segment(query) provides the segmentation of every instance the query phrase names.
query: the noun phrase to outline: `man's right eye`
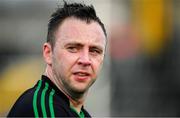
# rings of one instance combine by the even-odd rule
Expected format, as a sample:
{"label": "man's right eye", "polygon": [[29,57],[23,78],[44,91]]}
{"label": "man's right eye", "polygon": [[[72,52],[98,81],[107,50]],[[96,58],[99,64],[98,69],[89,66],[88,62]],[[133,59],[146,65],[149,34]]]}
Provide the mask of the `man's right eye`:
{"label": "man's right eye", "polygon": [[69,47],[66,49],[70,52],[74,53],[78,51],[79,50],[75,47]]}

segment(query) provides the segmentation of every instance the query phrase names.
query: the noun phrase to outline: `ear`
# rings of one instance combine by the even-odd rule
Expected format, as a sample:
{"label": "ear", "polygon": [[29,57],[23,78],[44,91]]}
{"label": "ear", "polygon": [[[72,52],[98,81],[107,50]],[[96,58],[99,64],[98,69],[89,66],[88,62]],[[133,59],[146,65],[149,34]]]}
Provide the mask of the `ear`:
{"label": "ear", "polygon": [[52,48],[50,44],[48,43],[44,43],[43,48],[43,55],[45,62],[49,65],[53,64],[52,63]]}

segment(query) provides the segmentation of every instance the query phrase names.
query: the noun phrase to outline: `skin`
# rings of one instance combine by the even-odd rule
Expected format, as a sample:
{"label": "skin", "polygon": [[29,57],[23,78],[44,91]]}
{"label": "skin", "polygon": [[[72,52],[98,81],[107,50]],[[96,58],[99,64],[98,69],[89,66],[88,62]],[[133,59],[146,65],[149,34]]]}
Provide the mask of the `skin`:
{"label": "skin", "polygon": [[106,38],[102,29],[98,23],[93,21],[89,23],[86,22],[73,17],[71,17],[64,20],[63,22],[58,28],[55,33],[55,45],[53,49],[49,43],[44,43],[43,48],[43,53],[44,59],[47,64],[46,68],[45,75],[49,77],[55,84],[70,100],[70,104],[74,106],[74,107],[79,113],[83,104],[89,88],[95,81],[100,70],[101,69],[104,57],[106,42]]}

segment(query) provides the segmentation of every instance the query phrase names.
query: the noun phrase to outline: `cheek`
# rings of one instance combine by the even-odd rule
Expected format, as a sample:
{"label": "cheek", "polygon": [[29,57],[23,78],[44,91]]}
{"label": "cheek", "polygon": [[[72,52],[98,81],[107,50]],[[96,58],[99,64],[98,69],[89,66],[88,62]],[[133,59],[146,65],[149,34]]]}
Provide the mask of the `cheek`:
{"label": "cheek", "polygon": [[77,59],[77,57],[78,56],[67,53],[62,53],[58,56],[59,62],[60,63],[62,68],[64,68],[64,70],[66,70],[70,71],[70,70],[75,63]]}
{"label": "cheek", "polygon": [[94,60],[94,64],[93,62],[95,72],[97,73],[95,74],[99,73],[99,72],[101,69],[103,61],[103,58],[99,58],[96,60]]}

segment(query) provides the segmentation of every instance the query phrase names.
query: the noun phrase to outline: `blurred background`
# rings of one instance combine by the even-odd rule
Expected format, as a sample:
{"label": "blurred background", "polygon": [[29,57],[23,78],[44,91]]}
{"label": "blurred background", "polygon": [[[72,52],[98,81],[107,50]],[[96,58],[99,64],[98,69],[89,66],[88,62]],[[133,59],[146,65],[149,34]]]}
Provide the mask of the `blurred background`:
{"label": "blurred background", "polygon": [[[99,16],[105,24],[108,34],[108,48],[104,64],[103,69],[97,81],[90,90],[87,99],[85,107],[92,115],[97,117],[130,116],[157,116],[180,116],[180,32],[180,0],[84,0],[84,3],[89,4],[93,4]],[[40,78],[42,73],[44,72],[45,64],[42,57],[42,44],[46,41],[47,25],[49,19],[52,12],[54,12],[58,5],[62,3],[62,0],[0,0],[0,85],[0,116],[6,116],[12,106],[19,96],[21,94],[28,88],[32,87]],[[76,2],[83,2],[80,0],[76,0]],[[69,2],[73,2],[73,0],[68,0]]]}

